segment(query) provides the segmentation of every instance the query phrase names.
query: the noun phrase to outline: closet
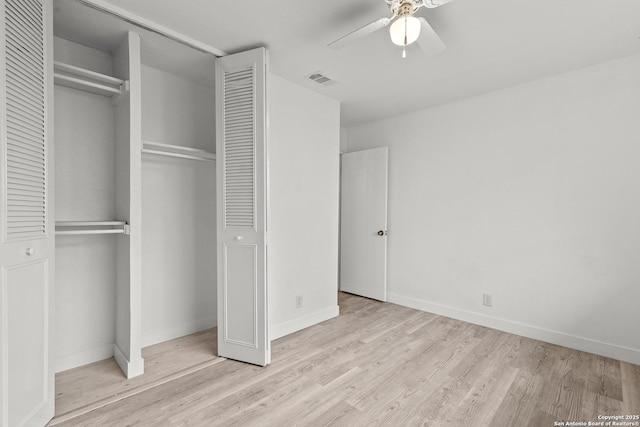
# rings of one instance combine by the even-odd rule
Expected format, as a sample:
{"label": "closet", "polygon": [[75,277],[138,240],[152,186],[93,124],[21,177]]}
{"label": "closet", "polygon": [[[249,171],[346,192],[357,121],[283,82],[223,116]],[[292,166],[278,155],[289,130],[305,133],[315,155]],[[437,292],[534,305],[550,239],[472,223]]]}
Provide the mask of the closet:
{"label": "closet", "polygon": [[[214,57],[168,40],[157,50],[143,41],[142,56],[142,240],[142,345],[145,347],[216,326],[216,265],[215,128]],[[172,61],[160,61],[163,55]]]}
{"label": "closet", "polygon": [[58,336],[57,341],[58,371],[114,356],[127,377],[143,374],[142,348],[216,326],[220,328],[218,351],[221,356],[262,365],[270,362],[270,339],[288,334],[338,315],[336,290],[339,103],[269,73],[267,51],[259,48],[219,58],[100,10],[101,5],[85,0],[55,0],[54,25],[57,68],[56,105],[56,183]]}
{"label": "closet", "polygon": [[126,377],[133,377],[144,373],[142,348],[216,326],[216,245],[214,56],[165,38],[73,1],[59,1],[54,16],[55,99],[56,223],[56,371],[62,371],[114,356]]}

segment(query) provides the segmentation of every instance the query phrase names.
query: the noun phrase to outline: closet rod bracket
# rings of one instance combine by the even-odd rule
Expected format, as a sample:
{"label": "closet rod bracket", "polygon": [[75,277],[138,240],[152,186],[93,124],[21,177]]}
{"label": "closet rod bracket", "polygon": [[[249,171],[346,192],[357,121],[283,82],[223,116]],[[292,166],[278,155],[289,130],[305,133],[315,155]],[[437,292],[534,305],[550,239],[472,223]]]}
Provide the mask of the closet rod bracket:
{"label": "closet rod bracket", "polygon": [[123,226],[123,230],[125,235],[130,235],[130,225],[128,224],[124,224]]}

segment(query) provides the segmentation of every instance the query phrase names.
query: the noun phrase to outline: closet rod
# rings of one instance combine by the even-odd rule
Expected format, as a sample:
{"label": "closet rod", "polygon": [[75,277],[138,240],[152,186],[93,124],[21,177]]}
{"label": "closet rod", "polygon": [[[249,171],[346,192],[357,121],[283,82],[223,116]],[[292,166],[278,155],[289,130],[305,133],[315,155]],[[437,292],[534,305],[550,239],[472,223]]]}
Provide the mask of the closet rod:
{"label": "closet rod", "polygon": [[149,149],[142,149],[142,153],[159,155],[186,159],[203,161],[208,162],[215,162],[215,158],[200,156],[185,154]]}
{"label": "closet rod", "polygon": [[122,226],[126,225],[126,221],[56,221],[55,224],[56,227],[82,227],[95,226],[93,227],[102,226]]}
{"label": "closet rod", "polygon": [[70,75],[81,79],[112,86],[113,87],[120,87],[124,82],[123,80],[115,77],[90,70],[83,68],[58,61],[54,61],[54,71],[60,74]]}
{"label": "closet rod", "polygon": [[64,231],[60,230],[56,230],[55,235],[89,235],[112,234],[125,234],[125,229],[97,229],[95,230],[66,230]]}
{"label": "closet rod", "polygon": [[205,157],[215,158],[215,154],[202,149],[170,144],[161,143],[149,141],[143,141],[144,148],[153,147],[159,148],[164,151],[171,150],[176,150],[179,152],[196,153]]}
{"label": "closet rod", "polygon": [[119,88],[115,88],[111,87],[101,84],[92,82],[58,73],[54,73],[55,82],[61,85],[69,87],[76,89],[86,89],[90,91],[94,90],[103,95],[108,95],[121,94],[122,92]]}

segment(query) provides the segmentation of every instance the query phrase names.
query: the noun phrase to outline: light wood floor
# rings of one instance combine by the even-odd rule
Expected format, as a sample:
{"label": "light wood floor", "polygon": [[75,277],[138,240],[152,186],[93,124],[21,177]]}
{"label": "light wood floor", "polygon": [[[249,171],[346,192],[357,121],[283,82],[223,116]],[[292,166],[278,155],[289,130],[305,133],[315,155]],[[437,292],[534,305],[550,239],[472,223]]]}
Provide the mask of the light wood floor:
{"label": "light wood floor", "polygon": [[[136,426],[140,425],[227,426],[238,425],[283,426],[296,425],[321,426],[325,425],[366,426],[375,425],[408,426],[541,427],[554,426],[554,421],[598,421],[598,415],[640,414],[640,366],[633,365],[386,303],[340,293],[339,300],[341,313],[339,317],[272,342],[272,365],[261,368],[229,360],[209,359],[210,366],[203,366],[191,372],[174,368],[177,373],[167,381],[158,380],[140,392],[59,424],[65,426]],[[81,406],[84,393],[101,387],[99,369],[97,375],[71,379],[57,401],[59,407]],[[72,405],[64,402],[74,394]]]}
{"label": "light wood floor", "polygon": [[169,341],[143,349],[142,354],[145,361],[145,374],[131,379],[126,379],[113,358],[66,371],[56,375],[56,395],[55,418],[49,425],[55,425],[101,407],[105,406],[173,380],[226,360],[217,356],[217,331],[216,328]]}

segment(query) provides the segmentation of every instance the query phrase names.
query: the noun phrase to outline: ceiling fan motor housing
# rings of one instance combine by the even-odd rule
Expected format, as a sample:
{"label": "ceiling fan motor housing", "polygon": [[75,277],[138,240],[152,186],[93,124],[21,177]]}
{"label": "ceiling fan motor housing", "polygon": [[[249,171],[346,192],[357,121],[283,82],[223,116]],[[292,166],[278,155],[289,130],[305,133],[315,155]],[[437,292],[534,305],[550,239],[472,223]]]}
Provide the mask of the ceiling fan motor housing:
{"label": "ceiling fan motor housing", "polygon": [[390,7],[393,17],[397,17],[401,16],[412,15],[421,7],[431,8],[435,8],[443,5],[453,0],[384,0]]}
{"label": "ceiling fan motor housing", "polygon": [[420,7],[422,3],[411,0],[393,0],[390,4],[391,11],[394,17],[411,16]]}

